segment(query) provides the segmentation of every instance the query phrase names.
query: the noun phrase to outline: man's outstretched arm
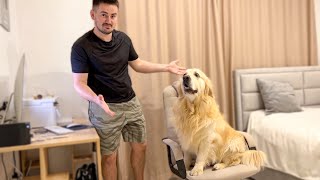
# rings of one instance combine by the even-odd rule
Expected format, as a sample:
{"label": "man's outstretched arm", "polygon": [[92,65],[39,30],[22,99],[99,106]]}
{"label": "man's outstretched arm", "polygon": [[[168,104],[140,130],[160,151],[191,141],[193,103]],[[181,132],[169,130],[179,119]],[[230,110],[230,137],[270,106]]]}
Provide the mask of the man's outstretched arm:
{"label": "man's outstretched arm", "polygon": [[111,116],[114,116],[115,113],[109,109],[109,108],[104,99],[102,95],[96,95],[88,85],[87,86],[88,73],[73,73],[74,89],[75,87],[75,89],[81,97],[87,100],[95,103],[99,105],[105,112]]}
{"label": "man's outstretched arm", "polygon": [[129,61],[129,65],[137,72],[144,73],[165,72],[172,72],[170,73],[181,75],[179,74],[184,74],[186,70],[186,68],[178,66],[178,60],[173,61],[168,64],[163,64],[153,63],[142,60],[138,58],[139,59],[137,59],[133,61]]}

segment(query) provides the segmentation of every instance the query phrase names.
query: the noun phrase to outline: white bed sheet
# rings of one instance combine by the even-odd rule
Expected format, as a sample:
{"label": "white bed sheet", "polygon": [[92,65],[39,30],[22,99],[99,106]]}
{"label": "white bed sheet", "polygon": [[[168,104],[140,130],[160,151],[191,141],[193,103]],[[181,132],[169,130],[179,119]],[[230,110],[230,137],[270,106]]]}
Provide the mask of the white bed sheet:
{"label": "white bed sheet", "polygon": [[267,158],[266,167],[281,171],[292,175],[302,179],[313,180],[320,180],[320,108],[303,108],[303,112],[287,113],[277,113],[266,116],[263,110],[252,112],[249,119],[248,128],[248,133],[251,134],[256,141],[258,148],[266,153],[268,157]]}

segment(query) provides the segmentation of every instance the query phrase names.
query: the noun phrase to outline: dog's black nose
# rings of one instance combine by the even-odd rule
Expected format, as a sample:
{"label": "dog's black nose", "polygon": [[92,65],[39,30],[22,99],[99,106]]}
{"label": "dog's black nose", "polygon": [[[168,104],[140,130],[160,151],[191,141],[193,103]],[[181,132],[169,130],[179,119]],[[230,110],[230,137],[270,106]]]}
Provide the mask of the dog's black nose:
{"label": "dog's black nose", "polygon": [[191,80],[190,76],[185,74],[183,77],[183,83],[184,87],[189,87],[190,81]]}
{"label": "dog's black nose", "polygon": [[183,81],[185,82],[189,82],[190,80],[190,76],[189,76],[185,74],[184,76],[183,74]]}

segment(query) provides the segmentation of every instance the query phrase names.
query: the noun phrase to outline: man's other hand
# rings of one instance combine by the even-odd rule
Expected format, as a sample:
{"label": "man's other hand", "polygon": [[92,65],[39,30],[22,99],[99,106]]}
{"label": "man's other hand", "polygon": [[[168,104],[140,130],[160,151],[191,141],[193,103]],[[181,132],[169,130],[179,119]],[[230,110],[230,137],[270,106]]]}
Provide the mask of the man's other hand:
{"label": "man's other hand", "polygon": [[115,112],[111,111],[108,106],[106,102],[105,103],[104,98],[101,94],[97,96],[98,100],[97,99],[97,104],[108,114],[113,117],[115,114]]}

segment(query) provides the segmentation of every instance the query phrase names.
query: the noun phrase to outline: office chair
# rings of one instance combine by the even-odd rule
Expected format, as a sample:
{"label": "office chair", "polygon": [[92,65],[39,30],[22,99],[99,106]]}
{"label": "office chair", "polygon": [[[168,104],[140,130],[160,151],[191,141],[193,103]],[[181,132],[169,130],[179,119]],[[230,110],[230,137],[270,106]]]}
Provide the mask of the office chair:
{"label": "office chair", "polygon": [[[177,88],[179,84],[176,80],[171,86],[168,86],[164,89],[163,94],[164,107],[167,124],[168,137],[163,139],[163,142],[167,145],[168,159],[169,165],[172,172],[179,177],[183,179],[194,180],[238,180],[246,178],[253,179],[249,177],[253,175],[260,171],[260,169],[253,167],[251,167],[241,164],[223,169],[213,171],[211,166],[204,169],[204,174],[197,176],[190,176],[190,171],[186,171],[185,165],[183,159],[183,152],[179,144],[179,142],[174,129],[172,125],[172,121],[173,115],[172,107],[177,99],[178,97]],[[241,132],[245,137],[247,141],[250,148],[255,148],[255,143],[252,137],[248,134],[244,132]]]}

